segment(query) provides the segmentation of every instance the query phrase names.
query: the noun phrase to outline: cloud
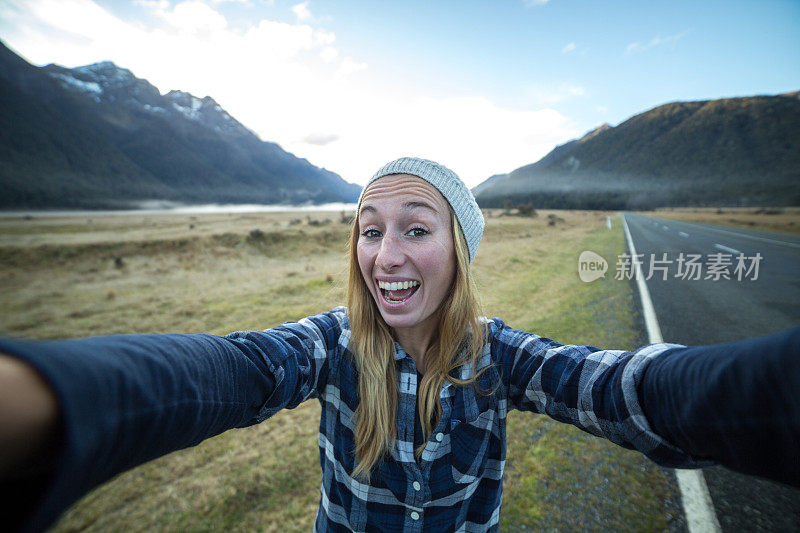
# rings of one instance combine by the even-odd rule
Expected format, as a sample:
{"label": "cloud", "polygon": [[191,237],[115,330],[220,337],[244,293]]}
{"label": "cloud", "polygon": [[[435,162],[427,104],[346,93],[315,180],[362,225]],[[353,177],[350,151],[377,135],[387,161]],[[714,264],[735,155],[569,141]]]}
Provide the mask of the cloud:
{"label": "cloud", "polygon": [[658,36],[653,37],[650,41],[644,44],[637,42],[630,43],[626,48],[626,55],[629,55],[643,52],[654,47],[667,46],[671,46],[673,50],[677,41],[684,37],[688,32],[688,30],[677,34],[664,37]]}
{"label": "cloud", "polygon": [[364,62],[358,62],[349,57],[345,57],[342,61],[336,73],[337,76],[344,77],[348,76],[356,72],[366,69],[368,65]]}
{"label": "cloud", "polygon": [[530,7],[541,6],[546,4],[550,1],[548,0],[523,0],[523,2],[526,7]]}
{"label": "cloud", "polygon": [[164,9],[160,6],[156,9],[156,13],[167,21],[172,26],[183,32],[191,33],[208,32],[214,33],[225,30],[227,23],[226,18],[209,6],[197,0],[189,0],[178,4],[172,10]]}
{"label": "cloud", "polygon": [[434,93],[421,82],[398,83],[373,75],[357,49],[344,52],[336,46],[336,34],[299,21],[292,24],[255,16],[244,26],[230,23],[212,5],[190,0],[166,7],[161,1],[148,4],[152,15],[149,26],[137,20],[122,20],[90,0],[24,0],[10,6],[0,1],[0,27],[5,42],[37,65],[55,62],[71,67],[108,59],[156,85],[162,93],[177,88],[201,97],[209,95],[250,130],[318,166],[333,170],[349,181],[364,183],[381,165],[399,156],[414,155],[440,161],[454,170],[472,187],[492,174],[507,171],[538,160],[557,143],[577,136],[585,129],[549,107],[549,103],[584,95],[583,86],[564,84],[538,88],[540,95],[524,108],[505,107],[482,95],[449,97]]}
{"label": "cloud", "polygon": [[562,102],[569,99],[582,96],[586,94],[585,88],[581,86],[564,83],[556,84],[542,84],[530,86],[526,92],[529,99],[537,105],[550,105]]}
{"label": "cloud", "polygon": [[311,14],[308,8],[308,2],[303,2],[292,7],[292,10],[297,17],[299,21],[306,21],[311,19]]}
{"label": "cloud", "polygon": [[324,146],[334,142],[339,139],[339,135],[335,134],[313,133],[304,138],[302,142],[313,145],[320,146]]}
{"label": "cloud", "polygon": [[561,52],[562,54],[566,54],[571,52],[575,50],[577,46],[575,42],[571,42],[564,46]]}
{"label": "cloud", "polygon": [[148,8],[154,8],[167,9],[169,6],[169,0],[135,0],[132,4],[142,6]]}
{"label": "cloud", "polygon": [[[508,171],[536,161],[550,151],[557,142],[576,137],[581,131],[560,113],[551,109],[529,110],[506,108],[499,106],[487,98],[477,96],[444,98],[420,95],[410,98],[404,94],[365,94],[361,93],[355,106],[336,110],[341,119],[334,119],[339,139],[331,146],[304,146],[303,154],[313,162],[324,162],[325,167],[342,173],[346,179],[362,183],[386,162],[405,155],[413,155],[438,161],[451,167],[471,188],[495,173]],[[287,147],[297,152],[303,147],[298,143]]]}
{"label": "cloud", "polygon": [[320,52],[320,57],[324,62],[329,63],[335,60],[339,56],[339,52],[336,48],[327,46]]}

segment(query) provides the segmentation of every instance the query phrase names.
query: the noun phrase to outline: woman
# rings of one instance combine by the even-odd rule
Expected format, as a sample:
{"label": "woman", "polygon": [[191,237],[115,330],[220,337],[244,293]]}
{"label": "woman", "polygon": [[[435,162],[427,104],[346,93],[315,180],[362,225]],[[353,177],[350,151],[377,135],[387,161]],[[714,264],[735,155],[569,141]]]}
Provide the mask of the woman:
{"label": "woman", "polygon": [[[220,337],[208,335],[131,335],[45,343],[0,342],[0,351],[9,354],[0,367],[0,390],[5,390],[1,466],[9,479],[27,479],[33,492],[24,496],[32,509],[18,511],[20,528],[43,529],[84,492],[123,470],[230,429],[256,424],[313,396],[321,402],[320,451],[322,487],[315,531],[394,531],[497,530],[500,509],[507,411],[512,408],[542,413],[641,452],[665,467],[697,467],[717,461],[740,470],[800,485],[800,475],[793,451],[800,441],[800,402],[795,388],[800,374],[800,330],[728,345],[689,348],[659,343],[630,352],[564,345],[481,317],[469,266],[477,251],[485,222],[470,192],[453,172],[427,159],[403,158],[385,165],[364,187],[351,234],[347,306],[265,331],[243,331]],[[56,450],[35,476],[26,469],[48,449]]]}

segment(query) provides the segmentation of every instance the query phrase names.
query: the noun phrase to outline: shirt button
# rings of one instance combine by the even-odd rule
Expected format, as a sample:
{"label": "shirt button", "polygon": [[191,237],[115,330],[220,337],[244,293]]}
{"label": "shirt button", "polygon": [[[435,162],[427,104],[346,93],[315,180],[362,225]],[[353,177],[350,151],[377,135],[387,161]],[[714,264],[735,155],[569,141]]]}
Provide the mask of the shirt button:
{"label": "shirt button", "polygon": [[412,519],[416,521],[417,520],[419,519],[419,513],[415,512],[417,511],[412,511],[410,515]]}
{"label": "shirt button", "polygon": [[443,433],[439,432],[440,433],[437,433],[435,437],[437,441],[441,442],[443,439]]}
{"label": "shirt button", "polygon": [[420,483],[418,481],[414,481],[413,484],[413,488],[417,491],[419,491],[421,487]]}

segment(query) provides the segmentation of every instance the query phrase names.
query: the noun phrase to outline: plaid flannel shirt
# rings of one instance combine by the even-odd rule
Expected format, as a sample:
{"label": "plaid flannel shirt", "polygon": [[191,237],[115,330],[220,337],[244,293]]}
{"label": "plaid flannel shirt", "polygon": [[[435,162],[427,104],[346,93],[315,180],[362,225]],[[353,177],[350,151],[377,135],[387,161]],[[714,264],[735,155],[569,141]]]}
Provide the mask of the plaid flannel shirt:
{"label": "plaid flannel shirt", "polygon": [[[483,396],[471,386],[456,386],[446,381],[440,393],[442,415],[417,464],[413,454],[417,374],[414,361],[398,344],[394,346],[398,377],[397,439],[389,457],[374,467],[369,486],[354,479],[354,412],[358,404],[358,373],[349,347],[350,331],[345,307],[262,331],[240,331],[223,337],[211,335],[123,335],[41,343],[0,339],[0,351],[25,359],[51,384],[59,400],[63,431],[50,473],[40,483],[19,491],[9,527],[38,532],[51,524],[66,507],[94,487],[124,470],[231,429],[261,422],[284,408],[293,408],[313,396],[322,404],[319,439],[322,484],[314,531],[497,531],[506,451],[506,416],[509,408],[542,413],[624,446],[637,449],[664,466],[702,466],[653,432],[640,407],[637,391],[646,367],[675,345],[653,344],[632,352],[603,350],[594,347],[568,346],[506,326],[499,318],[487,320],[489,336],[476,370],[490,367],[479,377],[479,388],[496,392]],[[467,365],[455,371],[463,380],[473,374]]]}
{"label": "plaid flannel shirt", "polygon": [[[638,450],[660,464],[668,466],[698,466],[694,460],[653,433],[639,406],[636,389],[648,361],[677,344],[653,344],[632,352],[560,344],[546,338],[510,328],[497,318],[488,320],[489,338],[476,370],[492,365],[478,380],[484,391],[497,386],[495,394],[481,395],[472,387],[458,387],[446,381],[440,393],[442,416],[426,444],[419,464],[413,454],[417,375],[414,361],[396,342],[394,348],[398,379],[397,440],[390,457],[374,467],[369,485],[350,476],[355,468],[353,414],[358,404],[358,373],[348,347],[350,331],[344,307],[338,309],[269,330],[297,349],[294,360],[273,361],[277,385],[256,421],[261,421],[284,407],[294,407],[311,396],[319,400],[322,407],[319,434],[319,445],[322,474],[321,496],[314,531],[497,531],[502,497],[502,480],[506,454],[506,416],[509,409],[543,413],[625,447]],[[260,332],[243,332],[229,335],[259,343]],[[461,367],[459,378],[471,376],[472,368]]]}

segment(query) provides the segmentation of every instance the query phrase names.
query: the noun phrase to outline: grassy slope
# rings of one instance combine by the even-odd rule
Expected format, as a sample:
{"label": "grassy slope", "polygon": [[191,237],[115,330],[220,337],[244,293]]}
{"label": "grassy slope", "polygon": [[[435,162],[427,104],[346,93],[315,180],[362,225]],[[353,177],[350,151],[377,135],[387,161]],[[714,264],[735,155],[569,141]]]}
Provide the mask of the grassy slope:
{"label": "grassy slope", "polygon": [[[301,224],[289,226],[285,215],[210,218],[190,219],[147,218],[125,221],[102,218],[59,225],[58,221],[9,221],[0,226],[0,333],[41,338],[73,337],[118,332],[206,331],[220,334],[239,329],[267,327],[335,306],[343,302],[345,225],[336,223],[317,227]],[[87,495],[63,517],[54,530],[167,530],[310,531],[319,499],[317,432],[319,403],[308,402],[257,426],[228,432],[191,449],[179,451],[127,472]],[[507,324],[566,342],[628,349],[641,343],[630,284],[607,279],[584,285],[574,270],[580,250],[591,249],[610,260],[624,249],[621,229],[604,230],[604,213],[558,213],[567,221],[550,227],[543,212],[537,218],[490,217],[475,270],[487,315],[502,317]],[[675,527],[677,493],[669,475],[639,455],[538,415],[514,412],[509,415],[507,463],[501,525],[504,531],[543,529],[661,530]],[[262,240],[247,239],[248,232],[258,227],[266,233]],[[115,243],[96,239],[98,235],[115,235]],[[123,258],[123,268],[114,267],[115,257]]]}
{"label": "grassy slope", "polygon": [[641,213],[651,216],[685,221],[759,229],[763,230],[790,233],[800,233],[800,207],[783,207],[779,208],[667,208]]}

